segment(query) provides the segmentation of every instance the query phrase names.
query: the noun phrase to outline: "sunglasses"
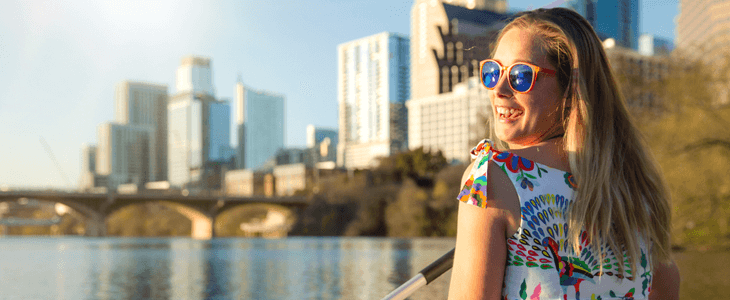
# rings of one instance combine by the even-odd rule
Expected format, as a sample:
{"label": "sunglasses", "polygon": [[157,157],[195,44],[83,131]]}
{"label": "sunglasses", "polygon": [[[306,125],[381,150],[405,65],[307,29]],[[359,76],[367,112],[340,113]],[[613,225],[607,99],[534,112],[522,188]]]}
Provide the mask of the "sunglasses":
{"label": "sunglasses", "polygon": [[518,93],[528,93],[533,87],[538,73],[540,72],[551,75],[555,75],[557,73],[553,70],[539,67],[528,63],[522,62],[515,63],[507,67],[502,66],[498,61],[491,59],[487,59],[480,62],[480,66],[481,82],[487,89],[491,90],[495,88],[501,77],[503,71],[507,70],[509,84],[512,90]]}

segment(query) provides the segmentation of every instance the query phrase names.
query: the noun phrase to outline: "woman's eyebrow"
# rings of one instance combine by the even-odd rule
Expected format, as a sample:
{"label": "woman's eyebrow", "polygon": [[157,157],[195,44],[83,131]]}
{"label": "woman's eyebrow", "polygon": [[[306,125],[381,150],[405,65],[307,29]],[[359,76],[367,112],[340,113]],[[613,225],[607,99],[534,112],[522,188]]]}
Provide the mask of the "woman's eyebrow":
{"label": "woman's eyebrow", "polygon": [[527,63],[532,64],[536,66],[541,66],[535,62],[528,59],[520,59],[514,60],[511,64],[505,65],[502,60],[495,58],[491,58],[494,60],[498,62],[503,65],[508,66],[512,64],[519,63]]}

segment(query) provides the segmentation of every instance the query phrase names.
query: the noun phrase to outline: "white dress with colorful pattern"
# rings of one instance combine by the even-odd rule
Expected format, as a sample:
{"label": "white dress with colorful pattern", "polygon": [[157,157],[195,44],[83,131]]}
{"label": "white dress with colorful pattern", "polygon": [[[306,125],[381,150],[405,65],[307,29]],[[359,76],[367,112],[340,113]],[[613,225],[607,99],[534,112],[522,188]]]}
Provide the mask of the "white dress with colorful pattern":
{"label": "white dress with colorful pattern", "polygon": [[505,299],[645,299],[650,294],[652,273],[647,244],[640,242],[641,258],[637,260],[638,272],[631,272],[629,263],[625,263],[626,278],[618,272],[618,260],[610,250],[603,262],[603,271],[584,231],[581,238],[580,255],[576,255],[567,240],[568,222],[565,217],[572,202],[575,189],[575,183],[570,173],[539,164],[508,152],[502,152],[491,148],[491,141],[483,140],[470,152],[475,161],[468,179],[458,197],[460,201],[484,208],[488,205],[485,197],[487,190],[487,169],[490,159],[508,175],[518,194],[521,208],[521,222],[517,233],[507,239],[507,256],[502,295]]}

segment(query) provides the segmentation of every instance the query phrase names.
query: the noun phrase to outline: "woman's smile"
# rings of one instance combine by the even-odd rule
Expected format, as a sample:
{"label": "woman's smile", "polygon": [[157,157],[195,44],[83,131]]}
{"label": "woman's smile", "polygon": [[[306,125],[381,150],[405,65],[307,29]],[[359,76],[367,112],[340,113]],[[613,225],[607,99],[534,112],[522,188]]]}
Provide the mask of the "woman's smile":
{"label": "woman's smile", "polygon": [[499,122],[506,123],[510,123],[515,121],[524,114],[524,110],[519,108],[510,107],[504,106],[495,106],[495,109],[499,118]]}

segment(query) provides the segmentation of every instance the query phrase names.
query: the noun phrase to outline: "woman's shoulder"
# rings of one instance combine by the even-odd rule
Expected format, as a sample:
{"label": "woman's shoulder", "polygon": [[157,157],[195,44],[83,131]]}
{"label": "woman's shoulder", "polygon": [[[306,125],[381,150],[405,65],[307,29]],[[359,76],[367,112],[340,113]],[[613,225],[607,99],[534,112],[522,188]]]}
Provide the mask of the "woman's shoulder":
{"label": "woman's shoulder", "polygon": [[464,171],[461,182],[462,189],[458,197],[460,201],[485,208],[488,202],[490,207],[498,203],[504,196],[508,194],[510,183],[508,176],[503,172],[502,167],[496,164],[493,158],[496,155],[500,155],[504,152],[493,148],[490,140],[485,139],[479,142],[470,152],[472,158],[472,162]]}
{"label": "woman's shoulder", "polygon": [[[463,201],[468,200],[484,205],[489,196],[486,189],[488,181],[494,184],[498,183],[493,179],[503,178],[508,180],[499,180],[501,184],[497,185],[498,189],[505,188],[509,190],[515,190],[525,196],[540,192],[548,193],[564,185],[570,190],[576,190],[575,178],[569,171],[567,160],[557,147],[549,148],[542,145],[542,150],[538,148],[527,148],[511,150],[501,150],[494,147],[492,141],[485,139],[477,144],[471,151],[472,163],[465,171],[462,178],[462,192],[459,199]],[[470,189],[469,193],[472,199],[466,199],[467,193],[466,187]],[[483,196],[479,192],[479,188],[483,189]]]}
{"label": "woman's shoulder", "polygon": [[477,162],[481,165],[488,160],[492,160],[504,170],[508,170],[514,172],[527,169],[532,170],[535,165],[539,165],[541,170],[548,169],[569,173],[570,166],[564,154],[549,150],[541,152],[540,148],[529,148],[510,150],[505,150],[496,148],[491,140],[487,139],[483,139],[474,146],[470,152],[472,163]]}

